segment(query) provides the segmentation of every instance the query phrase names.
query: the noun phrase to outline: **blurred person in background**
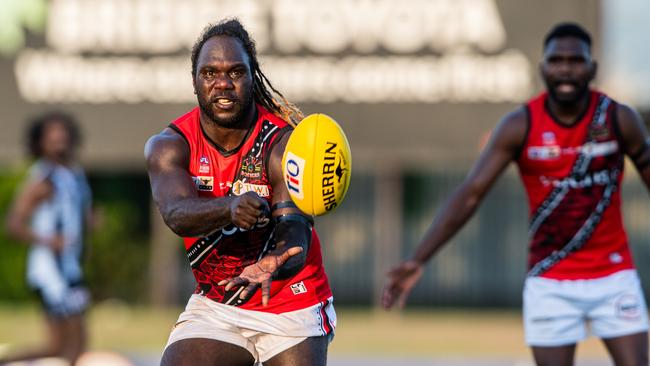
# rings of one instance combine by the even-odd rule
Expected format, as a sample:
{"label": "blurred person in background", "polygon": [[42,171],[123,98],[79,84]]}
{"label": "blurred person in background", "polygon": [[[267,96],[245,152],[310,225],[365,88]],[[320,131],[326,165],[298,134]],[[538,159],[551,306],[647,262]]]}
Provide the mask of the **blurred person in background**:
{"label": "blurred person in background", "polygon": [[72,116],[58,112],[50,112],[35,118],[27,130],[27,144],[34,161],[24,185],[15,198],[6,220],[6,227],[11,236],[30,245],[27,260],[27,284],[38,294],[46,315],[48,330],[48,342],[42,349],[13,355],[0,360],[0,364],[14,361],[50,357],[62,358],[74,364],[86,347],[86,333],[84,315],[90,300],[89,293],[83,283],[82,259],[85,228],[90,213],[91,193],[84,173],[75,156],[80,140],[78,125]]}
{"label": "blurred person in background", "polygon": [[162,365],[208,365],[251,366],[259,361],[269,366],[324,366],[336,322],[331,292],[322,262],[320,243],[311,218],[298,210],[291,200],[282,175],[281,162],[286,143],[295,123],[302,118],[302,113],[279,93],[260,70],[253,41],[237,19],[223,21],[204,30],[192,50],[192,79],[199,106],[174,121],[160,133],[150,138],[144,149],[153,197],[166,224],[184,240],[188,259],[197,283],[196,289],[173,329],[162,357]]}
{"label": "blurred person in background", "polygon": [[568,366],[573,364],[576,344],[588,336],[588,331],[602,339],[617,366],[648,365],[648,316],[644,296],[628,245],[628,239],[622,223],[620,189],[623,173],[625,155],[630,157],[646,186],[650,188],[650,151],[646,127],[636,111],[589,87],[598,67],[591,54],[591,37],[580,25],[564,22],[554,27],[545,38],[540,72],[547,90],[505,116],[493,132],[490,142],[462,184],[452,195],[433,221],[413,256],[389,272],[382,299],[384,308],[390,308],[396,303],[403,307],[409,294],[422,275],[425,264],[469,219],[493,184],[511,161],[516,162],[529,199],[530,209],[530,241],[528,271],[523,292],[523,312],[526,340],[538,365]]}

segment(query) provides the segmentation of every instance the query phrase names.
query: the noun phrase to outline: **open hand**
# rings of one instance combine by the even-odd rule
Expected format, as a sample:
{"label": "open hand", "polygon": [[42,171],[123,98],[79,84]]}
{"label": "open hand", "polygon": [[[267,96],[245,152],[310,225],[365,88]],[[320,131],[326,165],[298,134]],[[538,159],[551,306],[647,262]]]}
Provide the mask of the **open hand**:
{"label": "open hand", "polygon": [[420,278],[422,274],[423,269],[420,263],[413,261],[405,261],[398,266],[390,270],[387,274],[387,279],[382,293],[382,297],[381,301],[384,308],[389,309],[393,307],[397,303],[400,308],[403,308],[412,289]]}
{"label": "open hand", "polygon": [[289,258],[302,252],[303,247],[291,247],[276,254],[272,253],[264,257],[259,261],[246,267],[239,276],[223,280],[218,283],[219,287],[225,285],[225,290],[228,291],[237,286],[246,286],[239,296],[240,299],[244,299],[251,293],[256,290],[258,286],[261,286],[262,292],[262,302],[263,306],[267,306],[269,301],[272,278],[273,273],[283,265]]}

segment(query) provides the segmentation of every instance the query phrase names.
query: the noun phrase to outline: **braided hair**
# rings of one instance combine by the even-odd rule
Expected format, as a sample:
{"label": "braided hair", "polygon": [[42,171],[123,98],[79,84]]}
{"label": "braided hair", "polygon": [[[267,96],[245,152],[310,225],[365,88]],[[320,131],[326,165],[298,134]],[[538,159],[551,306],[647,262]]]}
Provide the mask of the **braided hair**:
{"label": "braided hair", "polygon": [[228,36],[238,39],[242,44],[248,56],[253,76],[253,92],[255,102],[261,105],[265,108],[294,126],[305,117],[298,107],[289,101],[274,87],[266,76],[261,70],[258,62],[255,44],[239,20],[235,18],[224,20],[216,24],[212,24],[207,26],[193,46],[191,55],[192,69],[192,75],[195,76],[197,71],[197,60],[200,52],[205,42],[211,38],[217,36]]}

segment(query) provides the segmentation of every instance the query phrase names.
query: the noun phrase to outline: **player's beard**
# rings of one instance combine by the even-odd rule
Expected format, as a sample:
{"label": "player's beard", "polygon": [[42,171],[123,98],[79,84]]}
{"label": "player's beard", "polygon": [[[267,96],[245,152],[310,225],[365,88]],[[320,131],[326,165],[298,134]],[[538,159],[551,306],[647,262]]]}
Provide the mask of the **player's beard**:
{"label": "player's beard", "polygon": [[222,127],[235,127],[242,122],[247,113],[251,110],[254,100],[252,90],[250,92],[244,94],[242,99],[232,99],[235,104],[234,109],[234,113],[228,117],[225,118],[217,116],[211,106],[212,102],[211,100],[200,93],[197,93],[197,98],[200,109],[210,122],[214,123]]}
{"label": "player's beard", "polygon": [[550,98],[555,102],[562,106],[569,107],[573,106],[579,102],[587,95],[589,91],[589,87],[588,83],[573,82],[575,89],[574,93],[566,94],[558,93],[557,87],[560,83],[555,81],[552,85],[548,82],[546,82],[547,89],[549,93]]}

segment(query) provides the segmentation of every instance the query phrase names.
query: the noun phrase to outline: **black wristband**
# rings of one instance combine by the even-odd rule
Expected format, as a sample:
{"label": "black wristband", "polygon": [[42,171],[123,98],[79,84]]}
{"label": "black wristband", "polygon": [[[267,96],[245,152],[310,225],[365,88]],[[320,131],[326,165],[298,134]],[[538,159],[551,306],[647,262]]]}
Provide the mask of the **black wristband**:
{"label": "black wristband", "polygon": [[276,203],[272,205],[271,210],[272,212],[283,208],[297,208],[297,207],[293,201],[289,200],[285,201],[281,201]]}

